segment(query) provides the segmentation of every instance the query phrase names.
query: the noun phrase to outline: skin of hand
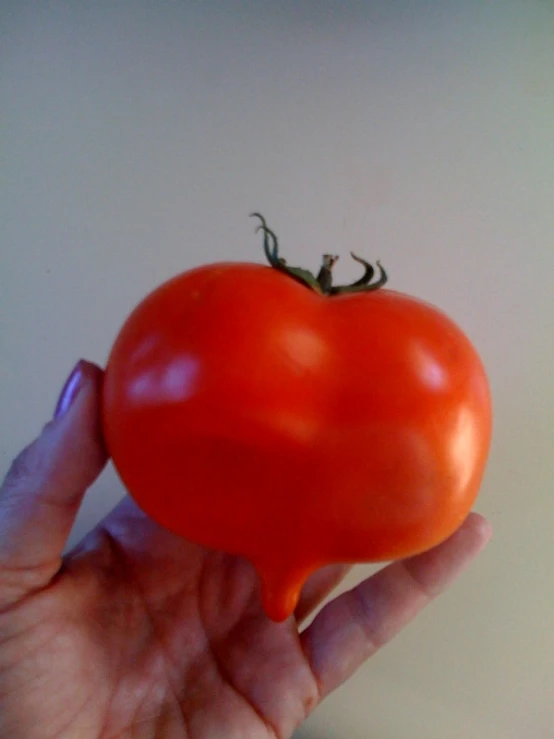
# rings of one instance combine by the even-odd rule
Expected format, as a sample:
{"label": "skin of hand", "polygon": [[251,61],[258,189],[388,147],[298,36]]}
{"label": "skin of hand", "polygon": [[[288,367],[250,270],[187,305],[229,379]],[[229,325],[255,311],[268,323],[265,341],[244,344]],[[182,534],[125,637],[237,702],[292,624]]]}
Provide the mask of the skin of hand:
{"label": "skin of hand", "polygon": [[201,548],[170,533],[149,520],[127,496],[76,548],[64,554],[67,539],[84,495],[107,462],[99,416],[102,370],[81,360],[65,385],[54,419],[14,461],[0,490],[0,739],[165,739],[283,739],[289,737],[326,695],[346,680],[361,664],[405,626],[429,602],[455,580],[486,544],[491,534],[488,522],[473,513],[453,536],[434,550],[404,561],[393,563],[323,607],[308,626],[304,620],[342,579],[349,568],[338,565],[321,570],[306,584],[296,614],[284,623],[273,623],[262,613],[257,575],[246,560]]}

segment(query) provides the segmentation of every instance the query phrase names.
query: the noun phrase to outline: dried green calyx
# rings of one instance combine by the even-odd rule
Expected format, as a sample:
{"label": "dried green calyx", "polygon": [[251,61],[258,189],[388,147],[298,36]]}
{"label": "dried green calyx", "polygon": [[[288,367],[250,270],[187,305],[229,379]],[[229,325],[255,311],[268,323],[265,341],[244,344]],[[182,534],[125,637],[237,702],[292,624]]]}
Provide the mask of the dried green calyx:
{"label": "dried green calyx", "polygon": [[351,252],[352,258],[364,267],[364,273],[360,279],[350,285],[332,286],[332,269],[339,257],[336,255],[324,254],[321,268],[316,277],[308,270],[298,267],[289,266],[284,258],[279,256],[279,249],[278,240],[274,232],[269,229],[263,216],[257,212],[250,215],[259,219],[260,224],[256,230],[262,230],[264,234],[263,248],[268,261],[272,267],[287,274],[292,278],[309,287],[320,294],[330,296],[348,293],[375,291],[385,285],[388,280],[387,274],[379,261],[375,261],[380,274],[374,282],[375,270],[370,263]]}

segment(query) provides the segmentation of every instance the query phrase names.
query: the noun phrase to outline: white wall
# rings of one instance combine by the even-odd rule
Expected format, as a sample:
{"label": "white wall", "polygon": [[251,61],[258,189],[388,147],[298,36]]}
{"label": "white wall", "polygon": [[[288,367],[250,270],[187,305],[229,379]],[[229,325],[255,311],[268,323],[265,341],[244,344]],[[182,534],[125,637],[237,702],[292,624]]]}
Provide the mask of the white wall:
{"label": "white wall", "polygon": [[[289,259],[316,267],[321,252],[357,250],[386,263],[393,287],[435,302],[460,323],[481,352],[490,374],[495,404],[495,436],[490,464],[478,506],[495,525],[495,539],[479,563],[446,595],[314,714],[300,736],[316,739],[544,739],[553,735],[554,653],[553,481],[554,469],[554,6],[549,0],[445,1],[374,0],[150,2],[4,2],[0,6],[2,194],[0,220],[1,463],[3,467],[49,416],[64,375],[80,355],[103,363],[114,335],[130,308],[150,289],[175,272],[206,261],[261,258],[249,212],[259,208],[279,234]],[[90,492],[72,536],[75,542],[123,493],[109,470]],[[339,277],[354,275],[346,258],[339,263]]]}

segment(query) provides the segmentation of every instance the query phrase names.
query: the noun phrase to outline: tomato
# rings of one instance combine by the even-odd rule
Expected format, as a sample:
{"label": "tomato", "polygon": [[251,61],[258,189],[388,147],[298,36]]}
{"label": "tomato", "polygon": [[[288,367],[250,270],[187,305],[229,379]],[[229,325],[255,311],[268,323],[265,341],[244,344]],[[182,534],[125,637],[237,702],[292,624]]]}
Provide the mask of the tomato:
{"label": "tomato", "polygon": [[261,576],[265,612],[280,621],[293,612],[303,583],[315,569],[332,562],[377,562],[407,557],[441,543],[461,524],[475,501],[485,468],[491,438],[491,403],[486,373],[478,354],[464,333],[440,310],[413,297],[380,287],[386,278],[383,268],[379,282],[367,284],[373,270],[367,263],[364,278],[347,289],[331,288],[330,269],[335,258],[328,256],[317,280],[305,271],[289,267],[278,255],[277,241],[261,219],[270,266],[245,263],[221,263],[202,266],[180,274],[154,290],[134,309],[115,340],[106,369],[103,399],[103,420],[106,442],[121,479],[139,506],[162,526],[200,544],[248,557]]}

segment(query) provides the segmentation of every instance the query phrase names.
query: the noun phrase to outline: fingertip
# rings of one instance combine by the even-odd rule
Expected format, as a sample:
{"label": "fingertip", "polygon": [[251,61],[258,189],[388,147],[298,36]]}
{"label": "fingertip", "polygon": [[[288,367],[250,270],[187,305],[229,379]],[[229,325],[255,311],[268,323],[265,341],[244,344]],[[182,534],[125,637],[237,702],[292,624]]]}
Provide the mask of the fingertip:
{"label": "fingertip", "polygon": [[75,365],[66,380],[59,395],[53,415],[53,420],[55,421],[65,416],[74,404],[83,390],[99,391],[102,374],[102,370],[96,365],[81,358]]}
{"label": "fingertip", "polygon": [[77,366],[81,375],[81,389],[90,394],[98,396],[98,401],[100,395],[104,372],[101,367],[90,361],[81,358],[77,364]]}
{"label": "fingertip", "polygon": [[[22,573],[28,568],[35,571],[41,563],[48,565],[45,570],[40,570],[40,579],[33,581],[40,586],[48,581],[47,573],[54,574],[70,530],[85,492],[102,471],[107,459],[101,428],[100,411],[101,369],[91,362],[78,363],[79,380],[71,380],[69,391],[66,383],[64,407],[44,428],[41,434],[17,456],[0,488],[0,560],[4,569]],[[17,582],[9,593],[4,589],[0,594],[0,602],[12,602],[23,594],[27,586],[23,580],[21,587]]]}
{"label": "fingertip", "polygon": [[472,511],[467,517],[461,528],[469,531],[474,538],[477,544],[482,548],[492,539],[493,529],[491,523],[482,515]]}
{"label": "fingertip", "polygon": [[[43,450],[42,456],[48,457],[48,467],[58,469],[57,476],[63,474],[64,478],[81,479],[83,484],[88,487],[104,467],[108,458],[101,422],[101,393],[103,370],[94,363],[81,359],[76,365],[65,384],[57,405],[58,412],[44,427],[36,442]],[[63,400],[64,393],[73,396],[68,399]],[[78,373],[78,379],[71,378]]]}
{"label": "fingertip", "polygon": [[45,426],[43,430],[49,433],[71,433],[72,427],[75,433],[83,432],[102,446],[104,446],[101,424],[101,393],[104,372],[99,366],[87,360],[80,359],[76,364],[66,380],[58,399],[53,417]]}
{"label": "fingertip", "polygon": [[474,513],[470,515],[478,522],[478,526],[480,530],[484,537],[489,538],[493,535],[493,528],[491,522],[486,518],[482,514]]}

